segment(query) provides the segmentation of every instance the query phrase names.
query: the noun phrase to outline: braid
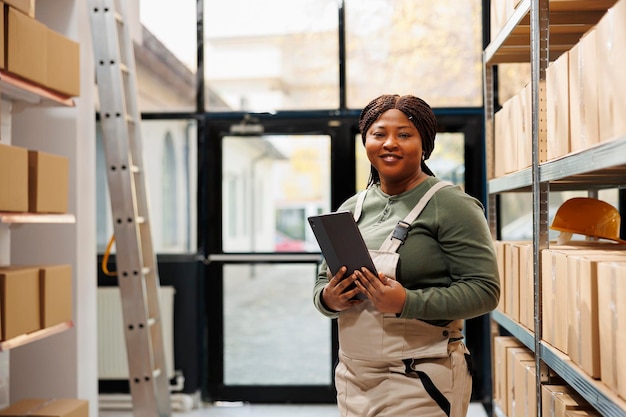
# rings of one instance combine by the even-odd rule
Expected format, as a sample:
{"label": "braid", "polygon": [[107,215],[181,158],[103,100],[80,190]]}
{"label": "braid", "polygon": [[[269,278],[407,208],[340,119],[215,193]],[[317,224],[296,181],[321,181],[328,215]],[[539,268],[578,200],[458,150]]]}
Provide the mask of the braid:
{"label": "braid", "polygon": [[[371,125],[386,111],[392,109],[396,109],[402,111],[416,127],[421,137],[425,160],[429,158],[434,149],[434,145],[437,128],[437,121],[431,107],[423,100],[417,97],[410,95],[406,95],[402,96],[396,94],[392,95],[382,95],[376,98],[366,105],[360,114],[359,121],[359,128],[361,135],[363,144],[365,144],[366,134]],[[376,170],[372,165],[368,185],[380,182],[380,177]],[[422,168],[428,175],[435,176],[422,160]]]}

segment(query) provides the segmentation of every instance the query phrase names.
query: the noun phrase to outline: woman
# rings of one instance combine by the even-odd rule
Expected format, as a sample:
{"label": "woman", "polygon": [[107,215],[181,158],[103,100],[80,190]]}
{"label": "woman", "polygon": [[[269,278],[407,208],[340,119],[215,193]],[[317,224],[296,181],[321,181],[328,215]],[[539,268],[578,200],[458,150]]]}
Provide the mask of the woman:
{"label": "woman", "polygon": [[[325,262],[321,266],[314,290],[314,304],[327,317],[338,318],[339,334],[339,362],[335,370],[338,406],[342,417],[389,416],[466,416],[471,394],[469,353],[462,341],[463,320],[487,313],[497,307],[500,291],[496,257],[481,203],[454,186],[444,186],[434,193],[416,219],[402,222],[423,196],[446,184],[436,179],[425,163],[433,151],[436,132],[436,119],[429,104],[414,96],[382,95],[369,103],[360,114],[359,127],[371,168],[368,189],[344,202],[339,209],[352,211],[375,262],[378,276],[368,270],[346,271],[344,267],[331,277]],[[386,239],[395,227],[405,239]],[[354,298],[359,293],[366,295],[368,300]],[[391,250],[387,241],[397,241]]]}

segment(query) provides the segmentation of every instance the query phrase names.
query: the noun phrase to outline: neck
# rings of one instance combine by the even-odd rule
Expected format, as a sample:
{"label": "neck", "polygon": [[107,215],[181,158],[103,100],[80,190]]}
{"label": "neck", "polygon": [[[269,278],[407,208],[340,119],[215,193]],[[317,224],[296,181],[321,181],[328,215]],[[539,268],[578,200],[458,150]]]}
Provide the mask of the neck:
{"label": "neck", "polygon": [[405,192],[414,188],[426,180],[429,176],[421,170],[418,175],[414,178],[409,179],[405,182],[392,183],[384,181],[381,177],[380,187],[382,191],[389,195],[397,195]]}

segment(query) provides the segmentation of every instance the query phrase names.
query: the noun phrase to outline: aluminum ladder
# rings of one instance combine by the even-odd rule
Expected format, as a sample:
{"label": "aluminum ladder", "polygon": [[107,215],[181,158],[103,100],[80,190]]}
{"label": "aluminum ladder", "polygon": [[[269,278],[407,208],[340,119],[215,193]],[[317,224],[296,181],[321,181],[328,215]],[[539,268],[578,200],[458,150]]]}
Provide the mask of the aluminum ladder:
{"label": "aluminum ladder", "polygon": [[137,102],[137,89],[134,50],[128,27],[127,1],[121,0],[89,0],[90,16],[99,100],[99,108],[107,170],[107,177],[116,248],[116,260],[117,276],[120,290],[129,372],[129,383],[135,417],[171,416],[171,408],[168,376],[166,370],[159,292],[160,285],[157,264],[152,242],[145,173],[143,163],[140,118]]}

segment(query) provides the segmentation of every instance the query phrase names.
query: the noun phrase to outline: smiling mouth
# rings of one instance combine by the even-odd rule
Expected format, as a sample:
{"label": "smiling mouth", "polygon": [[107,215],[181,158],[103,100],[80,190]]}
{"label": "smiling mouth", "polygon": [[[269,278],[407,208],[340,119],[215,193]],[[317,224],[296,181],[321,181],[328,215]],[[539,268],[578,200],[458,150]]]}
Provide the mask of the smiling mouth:
{"label": "smiling mouth", "polygon": [[387,154],[385,155],[381,155],[381,159],[382,159],[385,161],[395,161],[401,159],[401,157],[394,155]]}

